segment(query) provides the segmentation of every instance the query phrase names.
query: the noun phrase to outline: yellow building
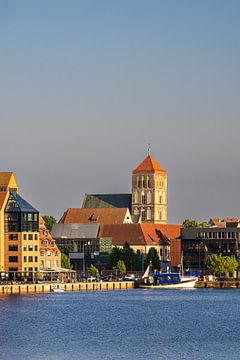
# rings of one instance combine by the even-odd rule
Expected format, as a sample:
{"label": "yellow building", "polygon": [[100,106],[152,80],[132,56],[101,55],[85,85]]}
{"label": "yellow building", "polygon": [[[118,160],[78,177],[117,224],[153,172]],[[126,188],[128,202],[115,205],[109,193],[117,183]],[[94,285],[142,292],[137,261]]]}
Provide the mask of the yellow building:
{"label": "yellow building", "polygon": [[132,173],[132,214],[134,217],[139,219],[139,222],[146,223],[154,223],[165,224],[167,221],[167,174],[165,170],[161,167],[158,164],[153,158],[152,156],[148,155],[137,167]]}

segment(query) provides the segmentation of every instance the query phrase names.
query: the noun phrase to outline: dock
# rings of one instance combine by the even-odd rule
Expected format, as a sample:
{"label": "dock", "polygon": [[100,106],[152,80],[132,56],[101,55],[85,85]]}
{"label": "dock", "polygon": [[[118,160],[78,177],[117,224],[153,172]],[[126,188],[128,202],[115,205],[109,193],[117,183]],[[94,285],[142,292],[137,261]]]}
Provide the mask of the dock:
{"label": "dock", "polygon": [[126,290],[134,288],[134,281],[122,281],[120,282],[97,282],[75,283],[60,283],[62,284],[57,283],[35,284],[13,284],[0,285],[0,295],[6,294],[10,295],[17,294],[48,293],[52,292],[52,289],[55,288],[63,289],[66,291],[83,291],[114,290]]}

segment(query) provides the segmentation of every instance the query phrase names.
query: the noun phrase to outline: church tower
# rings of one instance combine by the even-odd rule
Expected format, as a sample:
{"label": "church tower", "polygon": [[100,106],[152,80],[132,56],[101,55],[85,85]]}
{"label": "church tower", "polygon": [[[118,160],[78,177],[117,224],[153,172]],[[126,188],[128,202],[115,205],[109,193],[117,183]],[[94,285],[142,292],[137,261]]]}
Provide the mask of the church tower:
{"label": "church tower", "polygon": [[138,218],[139,222],[146,223],[159,223],[165,224],[167,221],[167,174],[165,170],[159,166],[152,156],[148,155],[137,167],[132,173],[132,212],[133,218]]}

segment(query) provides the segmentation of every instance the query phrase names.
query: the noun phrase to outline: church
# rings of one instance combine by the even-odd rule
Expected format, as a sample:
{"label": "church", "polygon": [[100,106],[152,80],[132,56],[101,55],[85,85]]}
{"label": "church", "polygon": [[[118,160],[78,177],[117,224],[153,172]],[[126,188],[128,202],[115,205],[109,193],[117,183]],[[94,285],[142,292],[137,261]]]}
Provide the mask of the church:
{"label": "church", "polygon": [[83,201],[82,208],[128,208],[132,216],[133,223],[144,223],[167,224],[167,172],[156,162],[152,156],[148,154],[148,155],[132,172],[132,192],[127,194],[86,194]]}

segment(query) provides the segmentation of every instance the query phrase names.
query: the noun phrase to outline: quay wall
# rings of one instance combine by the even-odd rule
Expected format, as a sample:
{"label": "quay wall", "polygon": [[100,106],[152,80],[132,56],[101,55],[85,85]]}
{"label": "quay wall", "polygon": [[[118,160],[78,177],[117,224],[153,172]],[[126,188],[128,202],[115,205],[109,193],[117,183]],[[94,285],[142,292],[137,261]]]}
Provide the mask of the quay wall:
{"label": "quay wall", "polygon": [[206,288],[223,289],[233,289],[240,288],[240,281],[236,280],[227,280],[223,281],[198,281],[195,286],[197,288]]}
{"label": "quay wall", "polygon": [[39,293],[48,293],[52,291],[53,287],[57,287],[66,291],[82,291],[105,290],[125,290],[134,288],[134,282],[130,281],[126,281],[122,282],[105,282],[99,283],[101,282],[81,283],[64,283],[58,284],[60,283],[42,284],[28,284],[0,285],[0,295],[5,294],[16,294]]}

